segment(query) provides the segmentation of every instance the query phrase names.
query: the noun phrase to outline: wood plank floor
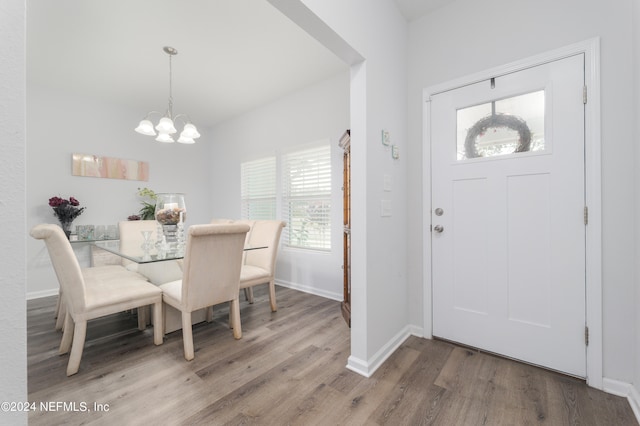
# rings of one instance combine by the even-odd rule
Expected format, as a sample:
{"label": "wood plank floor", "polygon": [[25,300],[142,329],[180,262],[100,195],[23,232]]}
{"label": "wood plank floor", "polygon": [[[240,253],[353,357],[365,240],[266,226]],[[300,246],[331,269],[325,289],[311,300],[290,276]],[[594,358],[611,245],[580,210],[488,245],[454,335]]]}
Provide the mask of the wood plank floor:
{"label": "wood plank floor", "polygon": [[125,313],[90,322],[79,374],[68,378],[64,375],[68,357],[56,355],[62,333],[54,331],[54,297],[28,301],[28,385],[30,402],[67,402],[67,407],[53,405],[50,411],[39,409],[28,414],[30,425],[78,424],[131,425],[143,424],[188,425],[256,424],[261,425],[571,425],[638,425],[627,400],[587,387],[582,381],[527,365],[459,347],[449,343],[411,337],[368,379],[345,369],[350,350],[350,332],[343,321],[338,302],[284,288],[277,287],[279,311],[271,314],[265,288],[255,288],[255,304],[241,303],[243,339],[235,341],[227,325],[227,307],[216,307],[213,323],[194,325],[195,360],[187,363],[183,357],[181,332],[168,334],[162,346],[153,346],[152,329],[138,332],[136,317]]}

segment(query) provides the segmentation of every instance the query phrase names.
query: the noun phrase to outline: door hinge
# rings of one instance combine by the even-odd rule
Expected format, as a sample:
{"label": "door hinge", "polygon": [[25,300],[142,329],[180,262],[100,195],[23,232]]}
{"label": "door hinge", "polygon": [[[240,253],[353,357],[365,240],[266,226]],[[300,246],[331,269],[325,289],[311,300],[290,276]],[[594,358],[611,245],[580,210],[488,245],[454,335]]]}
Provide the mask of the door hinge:
{"label": "door hinge", "polygon": [[585,226],[588,225],[589,214],[588,213],[588,208],[586,205],[584,208],[583,214],[584,224]]}
{"label": "door hinge", "polygon": [[589,330],[587,326],[585,326],[585,345],[588,346],[589,344]]}
{"label": "door hinge", "polygon": [[587,104],[587,87],[585,84],[583,87],[583,104]]}

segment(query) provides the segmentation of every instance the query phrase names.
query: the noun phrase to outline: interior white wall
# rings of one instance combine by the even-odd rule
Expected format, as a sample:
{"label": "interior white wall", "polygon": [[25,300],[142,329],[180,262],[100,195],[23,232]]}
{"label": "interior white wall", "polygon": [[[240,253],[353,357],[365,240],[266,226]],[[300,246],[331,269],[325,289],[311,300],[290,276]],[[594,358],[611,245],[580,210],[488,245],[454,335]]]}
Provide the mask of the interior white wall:
{"label": "interior white wall", "polygon": [[[48,199],[53,196],[69,197],[74,195],[86,209],[73,224],[114,225],[139,211],[141,205],[137,193],[138,188],[147,187],[157,192],[185,192],[188,213],[186,225],[209,222],[211,207],[209,185],[210,167],[209,163],[210,135],[206,129],[201,129],[202,137],[193,145],[158,143],[151,137],[141,135],[133,131],[137,121],[147,111],[135,111],[95,99],[74,96],[64,92],[52,92],[41,87],[27,84],[27,129],[28,133],[27,164],[26,224],[28,229],[39,223],[59,223],[48,204]],[[71,176],[71,156],[72,152],[146,161],[149,163],[149,181],[140,181]],[[34,297],[56,293],[58,286],[44,245],[41,241],[27,238],[27,297]],[[75,246],[80,259],[87,267],[89,260],[89,246]]]}
{"label": "interior white wall", "polygon": [[[1,271],[0,282],[3,292],[0,302],[0,321],[2,328],[0,335],[0,375],[2,382],[0,389],[0,401],[27,401],[26,322],[25,287],[25,166],[25,0],[11,0],[0,3],[0,39],[5,40],[0,45],[0,84],[2,95],[0,99],[0,139],[2,143],[0,191],[0,204],[5,212],[0,259]],[[0,423],[18,425],[27,423],[27,412],[1,412]]]}
{"label": "interior white wall", "polygon": [[[416,213],[409,218],[412,229],[428,226],[429,213],[420,211],[422,200],[422,111],[421,92],[423,88],[598,36],[601,40],[602,138],[603,268],[603,367],[605,377],[628,382],[632,382],[635,368],[634,349],[635,334],[629,323],[637,306],[634,297],[634,237],[631,231],[634,225],[634,182],[629,176],[634,170],[633,115],[633,79],[631,55],[631,0],[621,0],[614,3],[598,0],[570,0],[558,3],[552,0],[528,2],[458,0],[411,24],[409,32],[409,190],[413,204],[408,210]],[[420,233],[409,234],[411,323],[421,324],[423,315],[422,308],[422,254]],[[486,25],[498,21],[500,25]]]}
{"label": "interior white wall", "polygon": [[[637,221],[634,225],[635,245],[635,256],[636,262],[635,277],[636,294],[635,301],[635,373],[633,381],[638,405],[638,409],[640,409],[640,263],[636,260],[640,258],[640,226]],[[633,76],[640,76],[640,0],[633,0]],[[635,194],[635,210],[634,217],[637,218],[640,213],[640,173],[637,168],[640,163],[640,149],[637,144],[640,139],[640,120],[636,119],[634,131],[635,151],[634,157],[636,166],[634,170]],[[634,80],[634,117],[640,116],[640,78],[636,77]],[[636,414],[640,417],[640,411]]]}
{"label": "interior white wall", "polygon": [[240,164],[244,162],[271,156],[278,157],[287,150],[304,148],[308,144],[323,140],[330,141],[332,161],[332,197],[331,224],[332,250],[328,252],[297,250],[280,247],[276,270],[276,283],[342,301],[342,151],[338,145],[338,140],[349,126],[349,74],[346,72],[286,96],[276,101],[216,126],[211,133],[212,147],[210,160],[211,172],[210,195],[212,199],[212,217],[223,218],[240,218],[241,211]]}
{"label": "interior white wall", "polygon": [[[393,1],[385,0],[361,0],[345,2],[338,0],[303,0],[304,4],[365,60],[359,64],[352,64],[351,83],[351,102],[358,110],[352,109],[351,119],[352,185],[352,314],[351,353],[348,366],[365,375],[371,374],[385,357],[408,335],[407,292],[407,180],[406,121],[407,25]],[[390,149],[381,144],[381,129],[390,131],[392,143],[399,146],[400,158],[393,161]],[[388,217],[381,217],[381,204],[383,200],[390,203],[392,214]],[[392,191],[385,191],[383,185],[385,174],[392,179]],[[304,29],[308,22],[301,17],[289,16]],[[331,38],[316,34],[320,41],[330,44]]]}

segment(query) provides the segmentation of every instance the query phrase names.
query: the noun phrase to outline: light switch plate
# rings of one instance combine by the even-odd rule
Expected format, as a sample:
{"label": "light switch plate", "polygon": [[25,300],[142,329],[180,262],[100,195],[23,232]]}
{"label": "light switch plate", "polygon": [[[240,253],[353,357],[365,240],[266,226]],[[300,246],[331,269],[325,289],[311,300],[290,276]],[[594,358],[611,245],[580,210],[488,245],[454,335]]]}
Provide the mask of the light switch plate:
{"label": "light switch plate", "polygon": [[395,159],[399,159],[399,149],[397,145],[393,145],[392,148],[392,158]]}
{"label": "light switch plate", "polygon": [[381,140],[383,145],[388,146],[390,145],[390,134],[388,130],[383,129],[381,132]]}
{"label": "light switch plate", "polygon": [[388,174],[385,174],[383,178],[383,190],[387,192],[391,192],[392,188],[392,176]]}

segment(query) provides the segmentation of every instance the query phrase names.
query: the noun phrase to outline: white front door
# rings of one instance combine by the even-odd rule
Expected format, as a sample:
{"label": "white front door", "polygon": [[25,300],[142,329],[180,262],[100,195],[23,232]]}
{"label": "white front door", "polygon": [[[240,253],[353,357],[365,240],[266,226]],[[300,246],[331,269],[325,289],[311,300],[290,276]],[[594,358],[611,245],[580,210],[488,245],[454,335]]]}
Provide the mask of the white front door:
{"label": "white front door", "polygon": [[432,225],[433,335],[580,377],[586,377],[585,315],[584,130],[584,55],[580,54],[431,96]]}

